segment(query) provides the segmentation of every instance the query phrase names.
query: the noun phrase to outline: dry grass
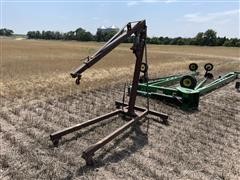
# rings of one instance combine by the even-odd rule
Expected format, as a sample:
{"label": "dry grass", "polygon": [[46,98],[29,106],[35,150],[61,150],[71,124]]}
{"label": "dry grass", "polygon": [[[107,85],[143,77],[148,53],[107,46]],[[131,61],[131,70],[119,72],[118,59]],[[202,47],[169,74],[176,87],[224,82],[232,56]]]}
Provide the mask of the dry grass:
{"label": "dry grass", "polygon": [[[129,48],[130,44],[123,44],[115,50],[101,62],[85,73],[80,87],[75,85],[67,72],[80,64],[79,59],[95,52],[101,43],[84,43],[74,42],[21,40],[17,41],[10,39],[1,39],[3,43],[1,70],[1,82],[0,140],[0,179],[140,179],[240,179],[240,111],[240,96],[234,89],[234,82],[202,98],[199,111],[194,113],[186,113],[157,101],[151,100],[151,108],[168,113],[170,117],[170,126],[165,126],[150,120],[150,128],[148,138],[137,131],[130,130],[98,152],[95,157],[98,161],[94,168],[85,167],[80,154],[86,147],[112,131],[124,123],[120,118],[109,119],[101,124],[86,129],[63,138],[59,148],[53,148],[49,139],[49,134],[57,130],[100,115],[114,109],[114,100],[121,99],[123,83],[131,79],[134,61],[134,57]],[[190,62],[196,62],[202,67],[207,62],[211,62],[216,65],[214,73],[217,74],[240,69],[239,48],[207,47],[177,46],[160,46],[148,45],[148,52],[151,76],[157,76],[181,72],[185,70]],[[139,97],[138,104],[145,105],[147,100]],[[146,125],[141,126],[141,131],[146,131]]]}
{"label": "dry grass", "polygon": [[[67,91],[74,91],[79,90],[71,80],[69,74],[70,70],[76,67],[81,63],[80,59],[92,54],[103,44],[99,43],[90,43],[51,41],[22,40],[18,41],[11,39],[2,39],[3,45],[1,71],[1,82],[0,86],[3,94],[10,94],[14,96],[25,96],[26,94],[39,92],[44,93],[62,93]],[[148,57],[150,64],[150,71],[153,75],[162,74],[169,74],[184,71],[190,62],[196,62],[201,65],[207,62],[211,62],[215,64],[218,71],[222,71],[236,70],[240,69],[239,60],[239,48],[207,47],[177,46],[159,46],[149,45],[148,52]],[[134,62],[134,56],[130,50],[130,44],[123,44],[115,50],[103,60],[87,71],[84,75],[82,83],[82,89],[101,86],[104,83],[112,83],[113,81],[126,81],[131,78]]]}

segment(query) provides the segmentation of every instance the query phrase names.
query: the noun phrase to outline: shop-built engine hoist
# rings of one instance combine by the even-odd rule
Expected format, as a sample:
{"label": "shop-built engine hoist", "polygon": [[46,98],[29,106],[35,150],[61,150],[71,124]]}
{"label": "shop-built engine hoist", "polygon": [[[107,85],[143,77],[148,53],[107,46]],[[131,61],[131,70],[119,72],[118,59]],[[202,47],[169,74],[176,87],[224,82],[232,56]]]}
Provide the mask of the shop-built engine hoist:
{"label": "shop-built engine hoist", "polygon": [[144,51],[146,57],[146,43],[147,31],[146,20],[141,20],[143,21],[130,22],[126,25],[114,36],[102,47],[92,56],[86,58],[84,64],[79,67],[71,73],[72,78],[76,78],[76,84],[80,84],[80,80],[83,72],[91,67],[109,53],[121,43],[123,42],[133,35],[134,35],[134,41],[133,45],[131,49],[136,57],[134,72],[129,99],[128,103],[116,101],[115,104],[117,109],[114,111],[104,115],[95,118],[65,129],[56,132],[51,134],[50,137],[54,145],[57,146],[61,137],[73,132],[89,126],[107,119],[120,114],[127,117],[128,121],[122,126],[117,129],[113,132],[96,143],[92,145],[82,152],[82,156],[85,160],[87,165],[93,165],[93,159],[94,153],[106,144],[122,133],[128,128],[132,127],[148,114],[162,118],[163,122],[167,123],[168,115],[149,109],[149,101],[147,108],[141,107],[135,105],[137,93],[137,90],[141,72],[146,73],[147,63],[143,62]]}

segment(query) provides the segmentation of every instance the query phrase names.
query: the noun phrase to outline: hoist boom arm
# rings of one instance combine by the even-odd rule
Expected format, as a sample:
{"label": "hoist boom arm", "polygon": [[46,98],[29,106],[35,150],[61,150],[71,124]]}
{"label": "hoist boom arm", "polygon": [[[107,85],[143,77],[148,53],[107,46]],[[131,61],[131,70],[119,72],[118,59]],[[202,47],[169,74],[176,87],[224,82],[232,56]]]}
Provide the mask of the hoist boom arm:
{"label": "hoist boom arm", "polygon": [[80,66],[73,71],[71,73],[72,78],[77,78],[76,83],[79,84],[79,81],[83,72],[92,66],[100,60],[106,55],[109,53],[121,43],[123,42],[129,37],[133,34],[137,34],[140,32],[145,31],[146,27],[145,19],[141,21],[133,22],[126,23],[128,24],[126,25],[102,47],[93,55],[89,57],[85,58],[85,63]]}

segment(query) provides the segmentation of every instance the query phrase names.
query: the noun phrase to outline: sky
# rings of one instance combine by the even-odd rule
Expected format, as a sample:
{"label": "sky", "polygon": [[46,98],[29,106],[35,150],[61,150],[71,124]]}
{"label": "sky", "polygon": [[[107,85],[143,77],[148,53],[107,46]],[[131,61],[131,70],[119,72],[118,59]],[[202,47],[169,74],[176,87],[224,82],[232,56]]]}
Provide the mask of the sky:
{"label": "sky", "polygon": [[193,37],[199,32],[203,32],[210,28],[218,32],[217,36],[235,37],[240,38],[240,0],[152,0],[114,0],[71,0],[67,1],[59,0],[0,0],[1,8],[0,7],[1,21],[1,28],[5,27],[11,29],[16,33],[21,34],[25,34],[31,30],[51,30],[63,32],[74,30],[81,27],[94,34],[96,33],[97,28],[103,25],[108,26],[115,25],[120,28],[126,24],[127,22],[146,19],[148,28],[148,36],[153,37],[153,36],[186,37]]}

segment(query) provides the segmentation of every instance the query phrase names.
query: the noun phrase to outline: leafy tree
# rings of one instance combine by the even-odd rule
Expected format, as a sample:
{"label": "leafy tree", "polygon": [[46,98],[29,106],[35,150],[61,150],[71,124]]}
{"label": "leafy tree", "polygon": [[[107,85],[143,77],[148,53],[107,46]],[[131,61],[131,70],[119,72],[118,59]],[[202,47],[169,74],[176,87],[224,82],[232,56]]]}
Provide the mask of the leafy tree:
{"label": "leafy tree", "polygon": [[86,32],[84,38],[80,40],[85,41],[91,41],[95,38],[93,36],[90,32]]}
{"label": "leafy tree", "polygon": [[240,40],[238,39],[239,40],[235,43],[235,47],[240,47]]}
{"label": "leafy tree", "polygon": [[34,38],[33,33],[32,31],[28,31],[27,33],[27,37],[30,39]]}
{"label": "leafy tree", "polygon": [[150,44],[160,44],[160,41],[158,37],[152,37],[150,40]]}
{"label": "leafy tree", "polygon": [[217,43],[217,38],[216,34],[217,34],[214,30],[210,29],[208,29],[204,34],[204,45],[211,46],[215,46]]}
{"label": "leafy tree", "polygon": [[193,42],[193,38],[184,38],[183,41],[184,41],[184,45],[194,45]]}
{"label": "leafy tree", "polygon": [[226,37],[217,37],[216,44],[218,46],[223,46],[223,45],[227,39]]}
{"label": "leafy tree", "polygon": [[200,46],[204,45],[204,33],[203,32],[199,32],[195,37],[193,41],[193,44],[196,45],[202,45]]}
{"label": "leafy tree", "polygon": [[159,37],[159,44],[164,44],[164,37]]}
{"label": "leafy tree", "polygon": [[228,39],[224,42],[223,46],[232,47],[240,47],[240,40],[236,38],[230,38],[232,39]]}
{"label": "leafy tree", "polygon": [[4,28],[2,29],[0,29],[0,35],[5,36],[12,36],[14,32],[13,31],[13,30],[8,29]]}
{"label": "leafy tree", "polygon": [[45,31],[42,31],[41,38],[41,39],[45,39]]}
{"label": "leafy tree", "polygon": [[233,46],[233,42],[230,40],[226,40],[223,45],[224,46],[229,47]]}
{"label": "leafy tree", "polygon": [[168,37],[164,37],[163,40],[163,44],[166,45],[170,44],[171,39]]}
{"label": "leafy tree", "polygon": [[117,32],[118,31],[112,30],[110,31],[108,31],[104,33],[104,40],[107,41],[111,39]]}
{"label": "leafy tree", "polygon": [[171,45],[184,45],[184,40],[182,39],[184,38],[179,37],[171,39],[170,44]]}
{"label": "leafy tree", "polygon": [[66,33],[64,33],[64,39],[67,40],[74,40],[75,38],[75,32],[74,31],[70,31]]}
{"label": "leafy tree", "polygon": [[35,34],[36,39],[41,39],[41,35],[40,31],[36,31]]}
{"label": "leafy tree", "polygon": [[40,39],[41,37],[41,36],[40,32],[36,31],[30,31],[27,33],[27,37],[30,39]]}
{"label": "leafy tree", "polygon": [[[116,30],[98,30],[96,34],[96,40],[99,42],[103,41],[107,41],[113,37],[117,32]],[[130,42],[132,40],[130,37],[129,39],[125,41],[129,42],[128,41]]]}
{"label": "leafy tree", "polygon": [[178,38],[177,39],[177,45],[185,45],[184,39],[180,37]]}
{"label": "leafy tree", "polygon": [[76,40],[83,41],[89,41],[93,40],[93,36],[90,32],[86,32],[84,29],[80,28],[79,28],[75,31],[76,33]]}
{"label": "leafy tree", "polygon": [[102,31],[97,31],[96,36],[96,40],[99,42],[103,41],[103,35]]}

